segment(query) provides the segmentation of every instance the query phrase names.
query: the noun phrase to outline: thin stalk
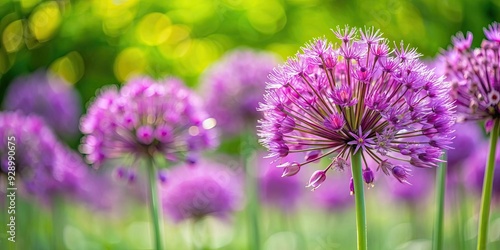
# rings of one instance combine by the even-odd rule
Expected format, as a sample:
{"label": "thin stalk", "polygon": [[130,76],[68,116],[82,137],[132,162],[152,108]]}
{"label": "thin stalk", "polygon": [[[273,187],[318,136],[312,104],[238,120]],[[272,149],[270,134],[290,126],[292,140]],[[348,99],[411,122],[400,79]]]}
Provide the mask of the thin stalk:
{"label": "thin stalk", "polygon": [[147,162],[147,166],[149,178],[150,204],[150,209],[152,221],[154,232],[154,236],[155,248],[158,250],[163,250],[162,227],[161,228],[162,221],[160,212],[161,205],[159,201],[157,183],[157,176],[155,167],[151,158]]}
{"label": "thin stalk", "polygon": [[251,129],[247,129],[246,135],[240,149],[244,164],[245,169],[246,185],[246,192],[248,199],[247,210],[248,214],[249,238],[249,243],[250,249],[257,250],[261,249],[260,232],[259,216],[260,211],[259,200],[258,185],[257,172],[255,164],[255,155],[256,139],[253,135],[254,133]]}
{"label": "thin stalk", "polygon": [[441,162],[437,170],[436,181],[436,215],[434,228],[433,239],[433,247],[432,249],[436,250],[443,249],[443,238],[444,216],[444,199],[445,195],[446,175],[446,170],[447,166],[446,159],[446,152],[443,152],[442,159],[446,162]]}
{"label": "thin stalk", "polygon": [[63,233],[66,220],[65,208],[65,204],[63,199],[64,198],[58,195],[54,198],[53,202],[51,212],[53,240],[53,247],[56,249],[62,249],[64,248]]}
{"label": "thin stalk", "polygon": [[490,149],[484,177],[483,182],[483,189],[482,193],[480,213],[478,237],[477,249],[479,250],[486,249],[487,243],[489,220],[490,209],[492,190],[493,180],[495,167],[495,163],[497,142],[499,134],[500,123],[500,119],[495,119],[493,130],[490,136]]}
{"label": "thin stalk", "polygon": [[365,206],[364,191],[362,171],[361,156],[361,149],[357,153],[351,156],[351,164],[352,174],[354,185],[355,204],[356,212],[357,243],[357,250],[367,250],[367,238],[366,215]]}
{"label": "thin stalk", "polygon": [[259,208],[259,203],[257,180],[256,174],[253,168],[255,168],[250,163],[254,157],[250,156],[249,159],[246,159],[246,164],[247,174],[246,172],[247,180],[247,194],[249,198],[248,211],[249,215],[250,237],[251,240],[250,245],[253,247],[251,248],[256,250],[261,249],[260,242]]}

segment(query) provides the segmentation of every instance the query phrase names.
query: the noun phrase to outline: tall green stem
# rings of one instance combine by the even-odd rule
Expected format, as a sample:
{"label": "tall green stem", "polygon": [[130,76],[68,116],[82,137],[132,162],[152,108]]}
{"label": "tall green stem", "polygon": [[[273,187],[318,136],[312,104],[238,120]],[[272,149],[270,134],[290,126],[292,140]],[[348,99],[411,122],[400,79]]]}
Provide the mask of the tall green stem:
{"label": "tall green stem", "polygon": [[490,149],[484,177],[483,181],[483,185],[482,198],[480,212],[478,239],[477,249],[479,250],[486,249],[487,243],[490,209],[491,199],[493,180],[495,167],[495,163],[497,142],[499,134],[499,127],[500,119],[495,119],[493,130],[490,136]]}
{"label": "tall green stem", "polygon": [[366,216],[365,208],[364,191],[362,171],[361,156],[361,151],[358,151],[357,153],[351,156],[351,164],[352,174],[354,185],[355,204],[356,210],[356,216],[357,238],[357,250],[367,250],[367,239]]}
{"label": "tall green stem", "polygon": [[243,157],[244,165],[246,173],[246,192],[248,199],[248,203],[247,207],[249,224],[249,245],[251,249],[256,250],[261,249],[260,235],[259,214],[260,213],[259,200],[258,186],[257,171],[255,164],[255,155],[256,139],[253,135],[255,133],[248,129],[247,135],[244,139],[241,149],[241,154]]}
{"label": "tall green stem", "polygon": [[150,205],[152,222],[154,227],[155,243],[155,248],[158,250],[163,250],[162,227],[161,228],[162,221],[160,212],[161,205],[159,201],[158,195],[157,182],[157,176],[155,167],[152,159],[148,159],[148,166],[146,166],[148,170],[149,177]]}
{"label": "tall green stem", "polygon": [[444,161],[439,164],[439,168],[437,169],[436,182],[436,213],[434,229],[433,240],[433,248],[431,249],[437,250],[442,249],[443,245],[443,241],[444,209],[445,185],[446,185],[446,173],[447,165],[446,161],[447,157],[444,151],[441,159]]}

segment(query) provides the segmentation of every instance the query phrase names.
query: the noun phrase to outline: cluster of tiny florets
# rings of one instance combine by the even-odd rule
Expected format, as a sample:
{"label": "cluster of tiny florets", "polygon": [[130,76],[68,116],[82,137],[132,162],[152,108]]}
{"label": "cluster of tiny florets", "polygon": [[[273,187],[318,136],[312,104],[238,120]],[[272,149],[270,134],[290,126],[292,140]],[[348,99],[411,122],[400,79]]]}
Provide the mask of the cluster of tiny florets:
{"label": "cluster of tiny florets", "polygon": [[495,22],[483,30],[487,39],[482,41],[481,47],[477,48],[471,48],[473,37],[472,33],[468,32],[465,36],[461,32],[452,38],[453,47],[444,53],[440,60],[444,69],[444,73],[451,85],[451,95],[457,106],[458,121],[479,120],[484,120],[488,121],[486,125],[491,124],[493,120],[500,118],[500,72],[499,68],[500,56],[500,24]]}
{"label": "cluster of tiny florets", "polygon": [[298,172],[301,167],[324,157],[331,157],[331,162],[326,169],[316,171],[311,178],[309,186],[315,189],[323,182],[329,169],[343,169],[349,165],[348,161],[351,155],[360,151],[364,162],[363,175],[366,183],[371,184],[374,180],[373,173],[368,163],[369,157],[385,173],[394,177],[401,182],[406,182],[410,174],[408,165],[419,167],[434,167],[438,164],[443,149],[449,148],[451,128],[454,122],[452,101],[448,96],[447,84],[431,70],[419,61],[420,54],[402,43],[391,50],[379,31],[372,28],[363,30],[348,27],[333,31],[337,38],[341,40],[341,45],[333,45],[323,38],[313,40],[303,48],[303,52],[290,59],[283,65],[274,69],[270,75],[264,102],[259,106],[264,116],[259,125],[261,143],[269,149],[269,157],[283,158],[292,153],[306,152],[304,162],[283,162],[284,175],[289,176]]}
{"label": "cluster of tiny florets", "polygon": [[102,91],[89,108],[87,114],[82,118],[81,130],[85,135],[80,149],[86,156],[87,161],[97,167],[106,160],[119,158],[137,160],[143,158],[153,157],[157,154],[161,154],[168,160],[174,162],[184,161],[191,162],[195,161],[196,151],[216,145],[214,130],[215,122],[202,108],[199,99],[177,79],[168,79],[160,82],[156,82],[148,78],[138,78],[127,83],[121,89],[111,88]]}

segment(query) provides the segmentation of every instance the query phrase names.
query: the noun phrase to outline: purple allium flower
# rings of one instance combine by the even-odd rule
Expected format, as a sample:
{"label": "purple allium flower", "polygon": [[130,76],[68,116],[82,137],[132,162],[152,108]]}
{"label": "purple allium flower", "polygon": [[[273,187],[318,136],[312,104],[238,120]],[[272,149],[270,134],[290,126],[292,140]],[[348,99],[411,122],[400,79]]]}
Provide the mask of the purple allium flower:
{"label": "purple allium flower", "polygon": [[193,166],[188,164],[174,168],[169,173],[169,178],[166,184],[162,186],[162,202],[164,210],[174,221],[179,222],[188,219],[199,219],[207,216],[212,215],[224,218],[238,208],[242,192],[241,180],[234,171],[225,166],[212,162],[202,161]]}
{"label": "purple allium flower", "polygon": [[476,152],[477,148],[485,139],[482,134],[480,127],[473,123],[456,123],[453,128],[455,131],[453,134],[454,137],[453,142],[451,145],[454,148],[447,151],[447,158],[448,166],[450,166],[448,170],[452,172],[457,168],[459,164],[463,163],[467,159]]}
{"label": "purple allium flower", "polygon": [[81,113],[81,102],[79,94],[70,85],[60,78],[43,71],[39,71],[27,76],[23,76],[16,79],[9,87],[2,106],[7,110],[19,110],[26,114],[36,114],[45,120],[46,124],[50,126],[56,133],[63,137],[70,137],[75,136],[78,132],[78,124]]}
{"label": "purple allium flower", "polygon": [[[2,158],[0,163],[2,175],[7,175],[11,171],[8,157],[10,152],[16,152],[13,156],[15,165],[16,180],[21,180],[23,190],[34,195],[44,201],[48,201],[56,195],[77,195],[81,193],[83,183],[86,173],[87,167],[83,162],[79,155],[71,151],[58,141],[52,132],[42,119],[34,115],[25,115],[18,112],[5,112],[0,114],[0,134],[1,138],[5,138],[5,143],[0,148],[0,154]],[[8,148],[14,145],[14,151]],[[6,142],[11,141],[10,145]]]}
{"label": "purple allium flower", "polygon": [[278,60],[273,54],[266,52],[260,52],[247,49],[239,49],[227,54],[217,63],[207,70],[201,80],[202,88],[206,100],[206,104],[210,109],[211,113],[216,120],[218,125],[225,133],[230,135],[239,133],[249,127],[253,128],[257,119],[261,118],[261,114],[257,111],[258,105],[263,99],[262,97],[265,91],[265,83],[267,80],[267,76],[277,64]]}
{"label": "purple allium flower", "polygon": [[452,88],[450,93],[457,106],[458,121],[481,120],[492,120],[500,118],[500,81],[499,83],[500,40],[497,39],[500,33],[497,23],[493,23],[489,27],[484,29],[487,40],[483,40],[480,48],[471,48],[472,35],[469,31],[465,37],[461,32],[452,38],[453,48],[449,50],[442,56],[441,60],[445,67],[444,71],[448,81],[450,81]]}
{"label": "purple allium flower", "polygon": [[173,78],[158,82],[148,78],[137,78],[127,83],[119,90],[113,87],[103,90],[88,109],[88,113],[83,117],[80,128],[85,135],[80,149],[86,156],[87,161],[97,167],[101,165],[105,160],[120,158],[124,159],[130,156],[134,161],[159,154],[171,161],[178,161],[194,158],[193,154],[201,149],[216,145],[213,127],[215,126],[213,119],[208,117],[196,96],[178,80]]}
{"label": "purple allium flower", "polygon": [[[294,165],[288,166],[282,166],[282,164],[273,163],[270,159],[264,158],[259,159],[259,165],[260,172],[258,178],[260,190],[260,197],[264,203],[275,206],[282,211],[286,211],[288,212],[292,210],[296,207],[298,199],[301,196],[304,185],[299,176],[294,174],[298,172],[298,169],[294,168]],[[290,159],[290,157],[287,157],[283,160],[290,164],[294,162],[294,159]]]}
{"label": "purple allium flower", "polygon": [[[406,165],[412,165],[416,167],[434,167],[438,164],[443,149],[449,148],[451,128],[454,123],[452,105],[447,84],[419,61],[419,55],[414,48],[405,47],[402,43],[391,52],[386,41],[375,29],[358,30],[347,27],[343,30],[339,29],[333,32],[343,42],[336,48],[325,39],[315,39],[303,48],[303,52],[288,60],[286,64],[275,69],[269,77],[264,103],[261,103],[259,110],[263,112],[264,118],[260,121],[259,132],[262,144],[268,148],[270,157],[282,158],[297,152],[321,152],[316,158],[299,163],[300,167],[324,157],[332,157],[331,164],[320,172],[315,172],[309,185],[315,189],[324,179],[324,174],[331,168],[344,168],[347,164],[339,164],[338,158],[341,163],[347,163],[351,155],[358,151],[362,154],[365,173],[369,166],[365,163],[371,158],[375,163],[373,170],[382,169],[384,173],[391,175],[401,182],[407,182],[410,170]],[[285,119],[293,120],[294,128],[284,130],[281,125]],[[356,39],[359,33],[362,39]]]}

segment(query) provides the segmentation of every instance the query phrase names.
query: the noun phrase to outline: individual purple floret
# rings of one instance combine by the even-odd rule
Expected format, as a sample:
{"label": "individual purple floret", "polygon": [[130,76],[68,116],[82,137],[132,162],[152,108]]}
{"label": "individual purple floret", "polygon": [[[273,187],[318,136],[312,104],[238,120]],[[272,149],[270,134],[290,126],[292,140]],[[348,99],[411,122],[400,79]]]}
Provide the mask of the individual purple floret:
{"label": "individual purple floret", "polygon": [[[326,179],[326,172],[331,169],[342,169],[348,166],[350,156],[360,151],[364,164],[364,173],[379,170],[394,177],[402,183],[407,183],[410,176],[408,165],[425,168],[438,166],[443,149],[450,149],[452,127],[454,123],[452,102],[448,95],[449,86],[431,70],[419,61],[420,54],[402,43],[393,50],[389,48],[388,41],[381,37],[381,33],[373,28],[362,30],[347,27],[333,31],[342,44],[334,46],[324,38],[316,39],[306,45],[295,57],[288,59],[287,63],[275,69],[269,77],[264,103],[259,106],[265,117],[260,121],[259,133],[261,143],[269,149],[269,157],[282,158],[292,153],[303,152],[320,152],[315,157],[296,164],[299,168],[323,157],[332,157],[331,163],[324,169],[315,172],[311,178],[309,186],[315,189]],[[374,166],[368,166],[367,162],[370,158],[375,162]],[[364,176],[365,181],[375,181],[369,176]]]}
{"label": "individual purple floret", "polygon": [[491,129],[492,121],[500,117],[500,83],[499,79],[500,75],[499,67],[500,55],[500,41],[498,38],[500,34],[499,25],[495,22],[483,30],[487,39],[483,40],[480,48],[471,48],[473,37],[469,31],[465,37],[463,33],[459,33],[452,39],[453,47],[444,53],[441,60],[445,66],[445,74],[452,87],[451,94],[457,106],[458,121],[481,120],[487,121],[486,124],[487,130]]}
{"label": "individual purple floret", "polygon": [[242,192],[241,179],[230,168],[216,163],[206,161],[202,161],[193,166],[188,164],[174,168],[169,174],[168,181],[162,187],[161,194],[164,211],[175,221],[178,222],[189,219],[193,219],[197,220],[210,215],[225,218],[238,208]]}
{"label": "individual purple floret", "polygon": [[255,121],[262,116],[257,110],[259,102],[262,102],[267,76],[277,64],[277,59],[272,53],[254,51],[249,49],[239,49],[226,54],[220,61],[215,64],[205,72],[201,79],[202,90],[206,100],[206,104],[210,109],[211,113],[217,121],[218,126],[223,130],[225,135],[232,135],[240,133],[247,128],[254,128],[256,124]]}
{"label": "individual purple floret", "polygon": [[102,91],[89,107],[87,113],[82,119],[80,128],[85,135],[80,149],[86,156],[87,161],[97,167],[110,159],[121,159],[123,164],[129,166],[135,166],[138,160],[161,155],[170,161],[175,162],[195,159],[197,151],[216,145],[214,130],[215,122],[201,107],[199,99],[177,79],[172,78],[157,82],[149,78],[136,78],[127,83],[119,90],[113,86]]}
{"label": "individual purple floret", "polygon": [[19,110],[26,114],[36,114],[45,120],[46,124],[50,126],[57,134],[63,137],[73,137],[77,135],[79,118],[81,114],[81,101],[78,92],[62,79],[56,76],[43,71],[39,71],[27,76],[23,76],[16,79],[11,83],[8,89],[2,106],[7,110]]}
{"label": "individual purple floret", "polygon": [[81,194],[84,183],[87,167],[79,155],[73,152],[57,141],[56,137],[42,119],[34,115],[24,115],[19,112],[5,112],[0,114],[0,137],[5,139],[5,143],[0,147],[1,163],[1,174],[8,176],[13,169],[8,156],[12,156],[11,161],[14,165],[16,183],[22,183],[22,190],[34,195],[41,200],[49,202],[56,196],[63,195],[73,196]]}

